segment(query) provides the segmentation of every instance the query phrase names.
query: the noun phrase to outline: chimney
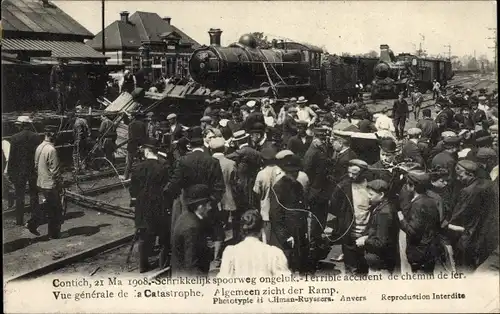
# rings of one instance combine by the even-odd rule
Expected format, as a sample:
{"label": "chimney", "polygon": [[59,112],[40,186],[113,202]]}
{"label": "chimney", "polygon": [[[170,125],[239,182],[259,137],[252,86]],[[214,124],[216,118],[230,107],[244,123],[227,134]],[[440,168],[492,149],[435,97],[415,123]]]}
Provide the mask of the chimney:
{"label": "chimney", "polygon": [[45,7],[49,6],[50,4],[49,5],[49,0],[40,0],[42,1],[42,5]]}
{"label": "chimney", "polygon": [[167,17],[169,16],[161,18],[168,23],[170,26],[171,22],[171,17]]}
{"label": "chimney", "polygon": [[383,44],[384,45],[380,45],[380,61],[387,62],[391,62],[391,59],[389,51],[389,45]]}
{"label": "chimney", "polygon": [[129,21],[129,12],[127,11],[124,11],[120,12],[120,18],[121,16],[120,20],[123,22],[128,23]]}
{"label": "chimney", "polygon": [[208,33],[209,33],[210,39],[210,45],[216,46],[220,46],[221,42],[221,35],[222,31],[221,30],[217,28],[218,29],[211,28]]}

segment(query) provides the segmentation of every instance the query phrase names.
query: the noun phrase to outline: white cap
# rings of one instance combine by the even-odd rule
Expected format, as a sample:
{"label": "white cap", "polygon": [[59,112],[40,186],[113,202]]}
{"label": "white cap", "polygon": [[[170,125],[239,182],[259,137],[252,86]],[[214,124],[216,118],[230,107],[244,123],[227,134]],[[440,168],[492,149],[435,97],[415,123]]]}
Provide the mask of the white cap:
{"label": "white cap", "polygon": [[226,127],[229,121],[228,119],[222,119],[219,121],[219,125],[223,127]]}
{"label": "white cap", "polygon": [[246,105],[247,106],[250,108],[252,108],[256,105],[256,101],[252,100],[251,100],[247,102]]}
{"label": "white cap", "polygon": [[283,150],[279,152],[278,152],[275,157],[275,159],[279,160],[285,158],[287,156],[294,155],[294,153],[290,150]]}
{"label": "white cap", "polygon": [[30,117],[28,116],[19,116],[16,121],[16,123],[32,123],[32,121]]}

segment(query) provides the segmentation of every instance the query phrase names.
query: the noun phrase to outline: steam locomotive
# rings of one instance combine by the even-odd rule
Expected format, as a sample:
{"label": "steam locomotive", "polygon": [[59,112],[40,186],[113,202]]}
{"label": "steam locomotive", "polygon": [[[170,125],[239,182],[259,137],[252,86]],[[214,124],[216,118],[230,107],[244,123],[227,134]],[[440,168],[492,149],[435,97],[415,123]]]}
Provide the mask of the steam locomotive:
{"label": "steam locomotive", "polygon": [[225,47],[215,44],[197,49],[192,55],[189,62],[189,72],[194,81],[211,89],[217,89],[231,92],[249,89],[269,88],[276,97],[287,97],[301,95],[314,99],[318,99],[328,95],[333,99],[341,101],[355,94],[355,85],[358,77],[357,66],[344,60],[324,54],[322,49],[314,46],[293,42],[281,42],[273,41],[273,47],[269,49],[260,49],[254,36],[247,34],[241,37],[238,42]]}
{"label": "steam locomotive", "polygon": [[371,96],[372,99],[385,98],[394,98],[402,91],[407,97],[410,85],[415,86],[423,93],[432,88],[432,84],[434,79],[440,82],[441,86],[446,86],[448,80],[453,77],[453,73],[450,60],[423,58],[409,54],[400,54],[396,57],[388,45],[380,45],[381,50],[379,63],[373,68],[374,78],[372,83]]}

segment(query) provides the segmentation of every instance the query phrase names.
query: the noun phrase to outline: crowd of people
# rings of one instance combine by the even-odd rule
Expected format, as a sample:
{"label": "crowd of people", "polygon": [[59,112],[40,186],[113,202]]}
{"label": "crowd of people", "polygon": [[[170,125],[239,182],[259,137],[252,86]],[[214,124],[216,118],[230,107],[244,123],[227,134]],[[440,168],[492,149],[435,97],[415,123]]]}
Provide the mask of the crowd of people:
{"label": "crowd of people", "polygon": [[[284,100],[281,107],[272,99],[237,101],[226,107],[220,99],[210,100],[199,125],[191,127],[180,125],[176,113],[148,118],[144,112],[135,111],[128,122],[127,166],[122,179],[130,181],[131,206],[135,207],[135,221],[139,243],[139,270],[144,273],[152,268],[151,258],[158,239],[160,268],[170,266],[173,275],[208,275],[210,269],[219,269],[219,276],[273,275],[292,272],[305,273],[317,270],[319,261],[326,258],[333,244],[342,245],[342,255],[330,259],[344,262],[346,272],[362,275],[372,271],[403,271],[432,273],[436,269],[474,271],[498,248],[498,145],[497,94],[487,95],[483,89],[477,95],[470,89],[463,96],[457,88],[451,96],[439,94],[434,105],[435,116],[429,108],[421,109],[422,95],[411,94],[410,100],[413,110],[402,95],[394,103],[392,118],[386,111],[373,115],[362,101],[343,104],[327,99],[322,106],[310,104],[304,96]],[[30,133],[27,118],[20,117],[19,124],[23,130],[11,140],[10,160],[26,160],[19,165],[26,174],[12,165],[8,169],[11,179],[16,180],[17,206],[23,206],[26,181],[30,183],[30,191],[41,189],[50,208],[49,234],[58,237],[61,222],[59,192],[61,175],[56,151],[53,145],[55,130],[49,127],[41,145]],[[110,118],[103,115],[101,128],[102,148],[109,160],[113,158],[116,131]],[[357,136],[364,133],[376,134],[376,150],[354,148]],[[75,141],[89,128],[78,118],[75,122]],[[36,235],[39,222],[35,213],[27,228]],[[417,121],[416,127],[404,128],[412,110]]]}

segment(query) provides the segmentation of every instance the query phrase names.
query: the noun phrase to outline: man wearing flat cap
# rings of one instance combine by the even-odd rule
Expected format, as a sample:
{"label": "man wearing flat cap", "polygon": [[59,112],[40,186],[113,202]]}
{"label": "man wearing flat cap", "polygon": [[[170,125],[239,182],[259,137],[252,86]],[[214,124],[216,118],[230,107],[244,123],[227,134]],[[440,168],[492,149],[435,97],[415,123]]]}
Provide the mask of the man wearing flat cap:
{"label": "man wearing flat cap", "polygon": [[493,171],[496,167],[498,172],[498,157],[496,152],[492,148],[486,147],[482,147],[477,150],[475,160],[478,164],[479,168],[477,174],[478,178],[483,179],[491,179],[492,181],[496,179],[492,174]]}
{"label": "man wearing flat cap", "polygon": [[[275,183],[271,188],[270,197],[270,208],[269,217],[271,225],[271,235],[270,244],[281,248],[287,257],[290,270],[302,273],[306,270],[307,262],[307,246],[306,242],[307,224],[307,207],[302,184],[297,179],[298,175],[301,169],[301,161],[294,153],[279,160],[278,164],[280,168],[284,173]],[[298,211],[293,209],[300,209],[303,211]]]}
{"label": "man wearing flat cap", "polygon": [[166,118],[169,124],[169,132],[167,132],[171,134],[171,140],[174,141],[178,141],[182,136],[183,138],[183,129],[182,125],[178,123],[177,119],[177,115],[174,113],[170,113]]}
{"label": "man wearing flat cap", "polygon": [[131,203],[135,206],[135,225],[139,239],[139,270],[141,273],[149,270],[151,265],[149,264],[148,257],[152,255],[153,246],[157,237],[159,238],[160,248],[160,268],[165,268],[168,264],[167,258],[169,250],[170,238],[170,215],[171,201],[165,198],[162,190],[169,180],[169,169],[166,163],[158,158],[158,150],[160,143],[155,138],[148,138],[140,147],[144,153],[145,160],[137,164],[132,172],[129,190],[131,199]]}
{"label": "man wearing flat cap", "polygon": [[340,240],[342,244],[342,252],[347,273],[364,274],[368,273],[368,265],[365,258],[363,249],[356,245],[356,240],[364,235],[367,227],[370,215],[369,208],[369,195],[366,186],[366,171],[368,167],[367,163],[358,159],[354,159],[349,162],[348,172],[348,176],[341,181],[334,189],[329,202],[328,213],[333,215],[334,219],[326,223],[325,234],[332,234],[333,239],[342,236]]}
{"label": "man wearing flat cap", "polygon": [[422,138],[427,139],[428,139],[431,146],[433,146],[438,142],[439,134],[439,130],[438,126],[435,121],[431,118],[431,110],[428,108],[426,108],[422,110],[422,119],[419,119],[417,123],[416,127],[422,130]]}
{"label": "man wearing flat cap", "polygon": [[207,244],[207,235],[206,230],[209,223],[208,219],[211,214],[212,209],[212,193],[207,185],[201,184],[194,184],[186,188],[185,195],[185,201],[187,208],[178,219],[174,227],[172,243],[172,260],[171,264],[172,272],[172,277],[185,276],[204,276],[208,275],[210,264],[210,251]]}
{"label": "man wearing flat cap", "polygon": [[28,116],[19,116],[15,124],[19,128],[19,132],[13,135],[10,140],[10,150],[8,159],[10,161],[7,172],[10,180],[13,184],[15,189],[16,211],[16,224],[22,226],[24,223],[24,210],[26,183],[28,182],[31,212],[33,212],[38,205],[38,195],[36,183],[37,179],[34,160],[35,152],[41,141],[40,137],[36,133],[32,131],[33,126],[32,121]]}
{"label": "man wearing flat cap", "polygon": [[486,115],[485,111],[478,108],[478,101],[477,99],[471,102],[471,115],[474,125],[480,124],[483,122],[482,121],[486,120]]}
{"label": "man wearing flat cap", "polygon": [[481,179],[477,178],[477,174],[478,166],[475,162],[467,160],[462,160],[457,163],[456,168],[457,178],[464,187],[459,194],[459,198],[455,204],[450,218],[443,223],[443,227],[450,230],[450,236],[458,270],[468,272],[476,270],[491,254],[498,246],[499,237],[498,220],[498,200],[497,187],[490,179]]}
{"label": "man wearing flat cap", "polygon": [[333,154],[332,159],[334,163],[333,176],[336,182],[340,182],[347,174],[348,165],[350,160],[358,158],[357,154],[350,148],[350,137],[337,135],[333,141]]}
{"label": "man wearing flat cap", "polygon": [[434,120],[438,126],[439,130],[440,134],[441,133],[449,129],[453,128],[454,113],[447,103],[436,103],[435,106],[436,115],[434,119]]}
{"label": "man wearing flat cap", "polygon": [[419,147],[419,140],[421,136],[422,130],[418,128],[410,128],[407,132],[408,137],[408,141],[403,146],[401,154],[403,159],[407,159],[419,164],[423,167],[425,162],[422,154],[421,147]]}
{"label": "man wearing flat cap", "polygon": [[[406,188],[413,196],[409,204],[405,205],[402,210],[397,212],[401,230],[405,234],[400,236],[400,252],[406,252],[402,257],[406,259],[410,266],[412,272],[416,272],[421,271],[425,273],[433,273],[437,256],[438,238],[441,222],[437,202],[426,193],[430,186],[430,175],[421,170],[408,171]],[[403,242],[406,236],[406,243]],[[406,244],[406,248],[403,249]]]}
{"label": "man wearing flat cap", "polygon": [[363,236],[356,240],[356,245],[364,249],[365,253],[365,258],[368,264],[370,271],[385,271],[392,273],[397,264],[398,258],[398,237],[399,227],[395,209],[391,202],[386,198],[389,191],[389,184],[383,180],[377,179],[367,183],[370,206],[370,218],[366,229]]}
{"label": "man wearing flat cap", "polygon": [[[49,125],[45,127],[45,139],[36,149],[34,157],[35,164],[35,168],[37,172],[37,186],[45,198],[48,211],[48,237],[54,239],[60,238],[61,226],[63,222],[61,198],[62,180],[62,174],[60,160],[54,144],[58,129],[56,126]],[[45,213],[42,212],[40,206],[36,206],[34,210],[33,214],[27,225],[30,232],[36,235],[40,235],[36,229],[43,223]]]}
{"label": "man wearing flat cap", "polygon": [[443,142],[443,146],[444,150],[440,152],[432,158],[431,164],[431,168],[439,168],[448,170],[449,174],[453,176],[454,170],[455,165],[458,160],[458,152],[460,145],[460,138],[456,136],[451,136],[453,137],[448,137],[444,138]]}
{"label": "man wearing flat cap", "polygon": [[465,158],[471,160],[475,161],[477,153],[480,148],[492,147],[493,145],[493,137],[489,136],[484,136],[478,137],[474,139],[474,145],[467,154]]}

